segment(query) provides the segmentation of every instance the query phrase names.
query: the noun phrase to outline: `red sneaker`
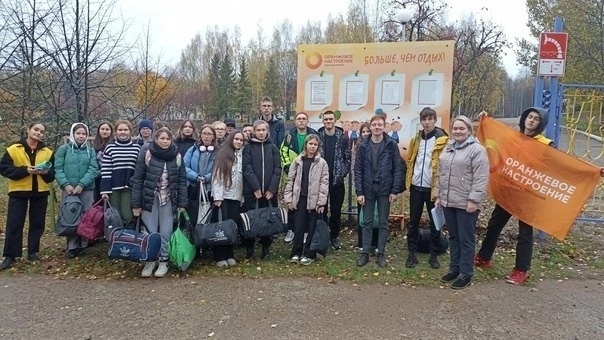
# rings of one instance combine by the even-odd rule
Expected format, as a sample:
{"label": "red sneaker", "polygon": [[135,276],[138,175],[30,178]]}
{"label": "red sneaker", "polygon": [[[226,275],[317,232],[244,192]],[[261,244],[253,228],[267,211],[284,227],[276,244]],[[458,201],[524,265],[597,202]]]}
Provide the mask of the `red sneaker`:
{"label": "red sneaker", "polygon": [[520,285],[524,283],[529,277],[528,273],[529,272],[520,270],[514,269],[513,270],[510,275],[506,278],[506,282],[511,284]]}
{"label": "red sneaker", "polygon": [[490,260],[486,260],[481,257],[481,256],[477,254],[474,258],[474,265],[475,267],[486,268],[492,268],[492,263]]}

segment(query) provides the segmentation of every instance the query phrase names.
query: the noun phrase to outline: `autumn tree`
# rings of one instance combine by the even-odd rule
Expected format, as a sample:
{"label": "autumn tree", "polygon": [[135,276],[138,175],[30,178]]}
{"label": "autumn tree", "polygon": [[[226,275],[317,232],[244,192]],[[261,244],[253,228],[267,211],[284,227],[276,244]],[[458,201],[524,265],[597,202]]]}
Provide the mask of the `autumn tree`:
{"label": "autumn tree", "polygon": [[239,67],[239,73],[237,79],[237,89],[235,103],[235,111],[239,114],[240,118],[248,122],[252,120],[255,115],[254,108],[255,110],[254,99],[252,95],[252,90],[250,82],[248,77],[248,73],[246,59],[242,57]]}
{"label": "autumn tree", "polygon": [[529,18],[527,24],[534,38],[534,41],[520,40],[518,49],[519,55],[518,62],[536,71],[537,43],[541,32],[552,31],[554,17],[559,16],[564,20],[565,30],[569,35],[566,68],[565,82],[571,83],[594,84],[604,84],[604,0],[559,0],[555,1],[545,0],[526,0],[527,9]]}

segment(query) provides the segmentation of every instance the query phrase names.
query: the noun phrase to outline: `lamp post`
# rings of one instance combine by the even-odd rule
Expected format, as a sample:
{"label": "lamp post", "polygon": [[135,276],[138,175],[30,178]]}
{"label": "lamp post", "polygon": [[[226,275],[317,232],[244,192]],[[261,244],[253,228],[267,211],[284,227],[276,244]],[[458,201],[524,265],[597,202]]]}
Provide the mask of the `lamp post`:
{"label": "lamp post", "polygon": [[406,24],[410,21],[413,16],[413,12],[409,9],[402,7],[397,14],[397,18],[399,22],[400,22],[402,27],[401,36],[403,42],[407,41],[406,34]]}

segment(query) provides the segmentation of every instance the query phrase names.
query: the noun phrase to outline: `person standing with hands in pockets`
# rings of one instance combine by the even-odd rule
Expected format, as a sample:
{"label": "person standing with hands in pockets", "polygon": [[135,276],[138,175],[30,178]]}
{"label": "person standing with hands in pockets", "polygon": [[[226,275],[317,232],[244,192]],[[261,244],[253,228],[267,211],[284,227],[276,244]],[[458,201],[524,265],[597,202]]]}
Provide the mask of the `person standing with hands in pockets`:
{"label": "person standing with hands in pockets", "polygon": [[450,243],[450,261],[448,273],[441,278],[442,283],[451,283],[451,289],[462,289],[471,284],[473,273],[473,260],[475,248],[475,229],[481,202],[486,198],[489,175],[489,162],[486,150],[472,134],[472,121],[465,116],[458,116],[453,120],[451,132],[454,140],[447,145],[440,155],[438,166],[438,176],[435,206],[443,208],[446,224],[449,231]]}
{"label": "person standing with hands in pockets", "polygon": [[308,135],[305,140],[302,153],[294,159],[289,170],[287,183],[284,192],[284,201],[290,210],[294,211],[295,227],[291,257],[291,262],[309,266],[314,260],[316,255],[310,252],[310,246],[318,216],[324,213],[329,193],[329,168],[327,163],[320,155],[318,151],[321,143],[319,136],[315,135]]}

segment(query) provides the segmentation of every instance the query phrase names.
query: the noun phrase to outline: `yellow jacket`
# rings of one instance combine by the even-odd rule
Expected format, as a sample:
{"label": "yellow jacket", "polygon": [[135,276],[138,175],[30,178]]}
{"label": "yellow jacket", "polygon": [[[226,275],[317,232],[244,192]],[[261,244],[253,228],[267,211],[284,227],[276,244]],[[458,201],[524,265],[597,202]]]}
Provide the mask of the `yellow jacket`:
{"label": "yellow jacket", "polygon": [[[8,188],[8,192],[24,192],[33,191],[33,181],[37,180],[37,192],[49,192],[50,188],[49,183],[54,180],[54,169],[51,169],[48,176],[38,175],[31,175],[25,172],[23,167],[34,166],[46,161],[52,161],[52,157],[53,153],[51,149],[43,145],[35,151],[35,164],[32,163],[24,145],[21,143],[15,143],[6,149],[6,155],[2,161],[2,174],[9,179]],[[11,159],[7,162],[6,158],[7,156]],[[12,166],[7,164],[12,161]]]}
{"label": "yellow jacket", "polygon": [[[434,202],[436,198],[436,190],[438,162],[440,154],[447,144],[449,137],[446,131],[438,127],[435,127],[436,131],[436,139],[430,162],[432,172],[431,187],[431,198]],[[406,186],[409,191],[412,183],[412,182],[416,159],[421,143],[423,131],[418,131],[415,137],[410,141],[408,152],[409,157],[407,161]]]}

